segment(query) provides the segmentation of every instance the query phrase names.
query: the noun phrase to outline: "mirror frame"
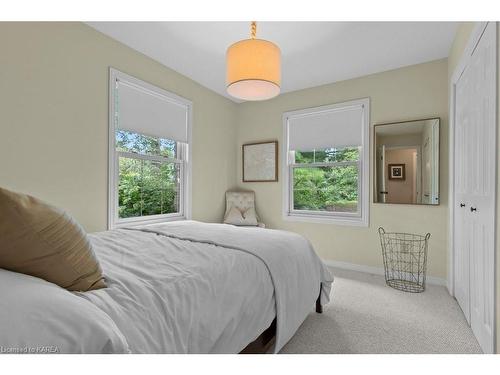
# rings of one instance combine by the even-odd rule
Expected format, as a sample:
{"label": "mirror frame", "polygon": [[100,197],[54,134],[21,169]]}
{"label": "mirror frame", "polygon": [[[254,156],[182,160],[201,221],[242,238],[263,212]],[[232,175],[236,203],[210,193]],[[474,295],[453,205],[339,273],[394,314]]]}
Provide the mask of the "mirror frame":
{"label": "mirror frame", "polygon": [[[373,167],[373,171],[372,192],[373,196],[372,203],[376,204],[387,205],[398,205],[421,206],[435,206],[437,207],[441,205],[441,196],[442,198],[441,189],[441,148],[442,144],[441,140],[442,136],[441,127],[441,118],[438,116],[432,116],[434,117],[418,118],[409,120],[395,121],[380,123],[373,123],[373,161],[372,163]],[[377,150],[376,135],[376,129],[378,126],[389,125],[402,124],[407,125],[410,123],[420,121],[426,121],[429,120],[439,120],[438,136],[439,134],[438,147],[438,167],[439,165],[438,181],[439,201],[437,204],[421,203],[413,204],[415,203],[394,203],[380,202],[376,201],[377,196],[376,175],[377,170],[376,169],[377,165],[376,154]]]}

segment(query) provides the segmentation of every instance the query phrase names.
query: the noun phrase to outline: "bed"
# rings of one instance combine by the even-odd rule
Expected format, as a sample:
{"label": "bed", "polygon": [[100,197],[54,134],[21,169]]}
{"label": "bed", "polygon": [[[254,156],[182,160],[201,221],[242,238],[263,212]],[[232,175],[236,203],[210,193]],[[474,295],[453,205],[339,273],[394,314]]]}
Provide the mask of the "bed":
{"label": "bed", "polygon": [[89,235],[94,250],[105,275],[107,288],[83,292],[72,293],[40,279],[3,270],[0,274],[0,311],[1,326],[0,346],[8,348],[55,347],[58,352],[81,353],[229,353],[254,352],[263,349],[278,352],[290,339],[316,304],[317,311],[328,302],[333,277],[304,237],[290,232],[257,228],[241,228],[223,224],[210,224],[191,221],[182,221],[106,231]]}

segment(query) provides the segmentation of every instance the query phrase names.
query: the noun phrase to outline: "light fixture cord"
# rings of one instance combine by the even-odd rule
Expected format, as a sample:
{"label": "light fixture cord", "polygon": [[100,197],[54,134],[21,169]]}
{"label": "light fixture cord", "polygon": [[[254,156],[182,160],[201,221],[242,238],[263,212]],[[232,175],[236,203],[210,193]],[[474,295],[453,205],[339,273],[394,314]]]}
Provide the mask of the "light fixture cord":
{"label": "light fixture cord", "polygon": [[251,38],[254,39],[256,38],[257,26],[256,21],[252,21],[251,24]]}

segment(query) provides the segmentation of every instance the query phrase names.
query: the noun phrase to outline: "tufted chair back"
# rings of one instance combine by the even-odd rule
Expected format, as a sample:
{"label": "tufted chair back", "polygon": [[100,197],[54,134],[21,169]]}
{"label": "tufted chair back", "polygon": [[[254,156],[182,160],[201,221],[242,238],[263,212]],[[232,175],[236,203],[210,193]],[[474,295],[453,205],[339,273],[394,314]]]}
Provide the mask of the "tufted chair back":
{"label": "tufted chair back", "polygon": [[[233,206],[244,212],[250,208],[255,208],[255,192],[251,191],[226,191],[226,210],[225,214],[227,214],[228,210]],[[263,223],[260,223],[260,218],[256,212],[257,219],[259,222],[258,226],[265,227]]]}

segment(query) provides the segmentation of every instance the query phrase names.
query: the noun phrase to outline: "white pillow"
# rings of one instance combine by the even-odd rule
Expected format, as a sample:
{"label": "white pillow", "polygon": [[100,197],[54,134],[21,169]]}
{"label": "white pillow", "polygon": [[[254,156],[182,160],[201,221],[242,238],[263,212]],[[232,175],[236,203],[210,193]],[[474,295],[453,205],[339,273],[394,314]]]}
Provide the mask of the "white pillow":
{"label": "white pillow", "polygon": [[250,208],[243,212],[233,205],[232,205],[226,214],[224,219],[224,223],[229,224],[240,226],[257,226],[258,224],[255,210],[254,208]]}
{"label": "white pillow", "polygon": [[41,354],[62,353],[129,353],[128,345],[123,335],[108,315],[87,300],[72,293],[56,285],[35,277],[5,270],[0,268],[0,346],[4,353],[37,353]]}

